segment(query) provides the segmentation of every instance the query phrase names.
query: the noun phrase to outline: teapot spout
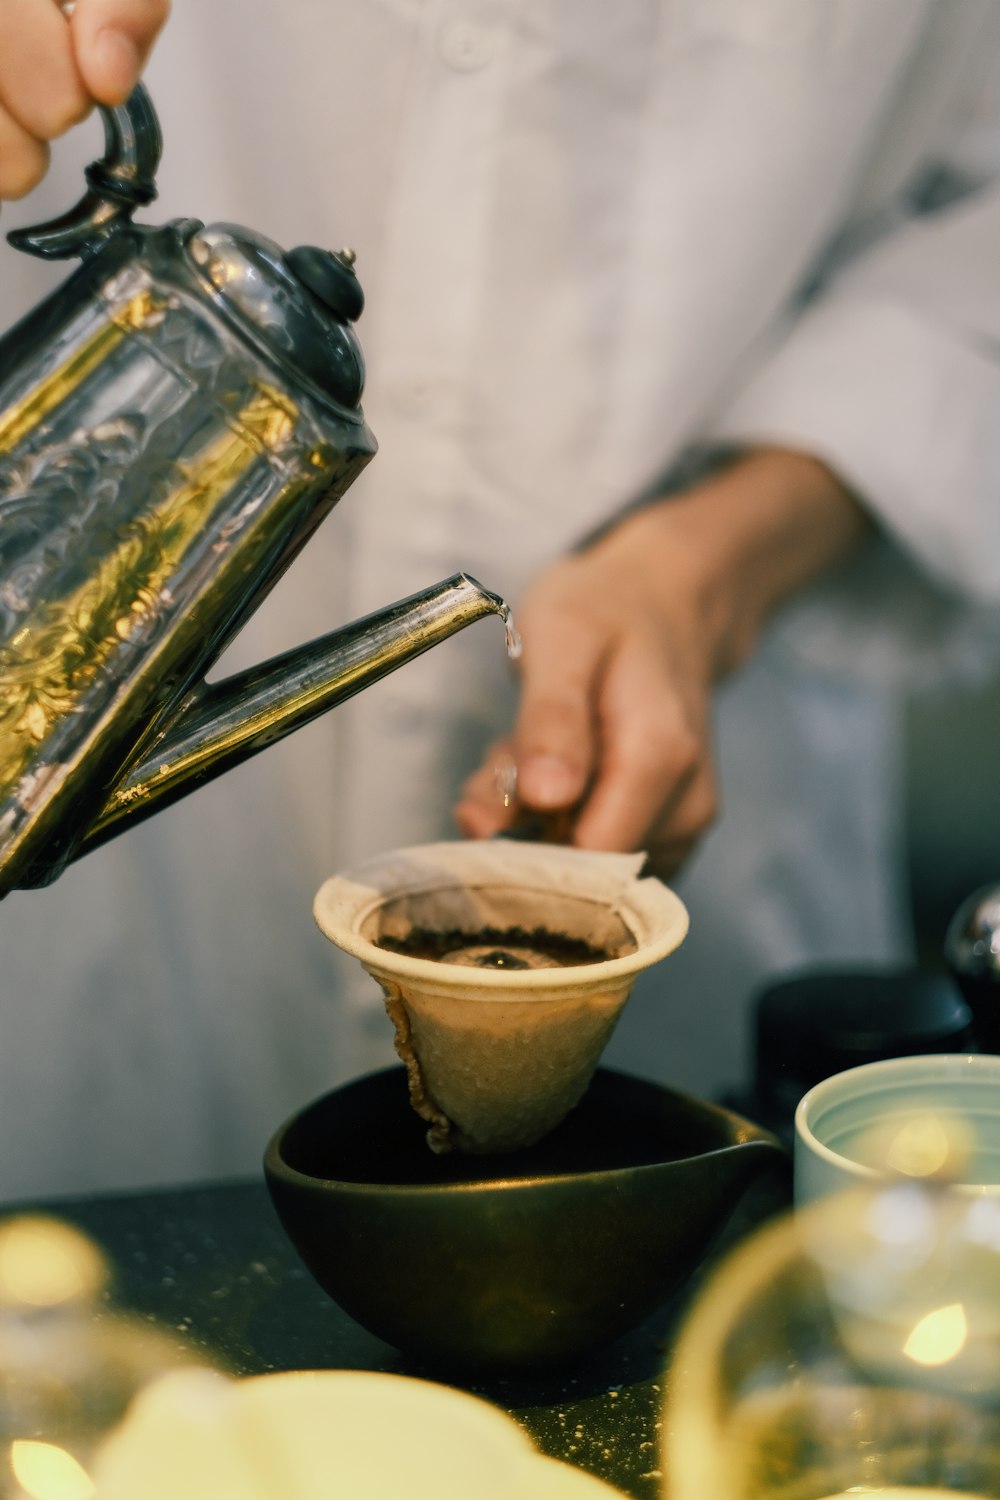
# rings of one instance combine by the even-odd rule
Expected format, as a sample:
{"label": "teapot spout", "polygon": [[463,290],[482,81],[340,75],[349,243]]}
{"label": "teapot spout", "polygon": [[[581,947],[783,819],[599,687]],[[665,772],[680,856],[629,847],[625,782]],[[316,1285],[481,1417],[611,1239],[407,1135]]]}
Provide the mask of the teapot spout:
{"label": "teapot spout", "polygon": [[117,785],[73,857],[85,854],[124,829],[167,806],[321,715],[458,631],[489,614],[499,615],[506,629],[508,653],[516,656],[519,646],[508,603],[467,574],[459,573],[429,588],[212,686],[203,682],[189,696],[140,762],[132,765]]}

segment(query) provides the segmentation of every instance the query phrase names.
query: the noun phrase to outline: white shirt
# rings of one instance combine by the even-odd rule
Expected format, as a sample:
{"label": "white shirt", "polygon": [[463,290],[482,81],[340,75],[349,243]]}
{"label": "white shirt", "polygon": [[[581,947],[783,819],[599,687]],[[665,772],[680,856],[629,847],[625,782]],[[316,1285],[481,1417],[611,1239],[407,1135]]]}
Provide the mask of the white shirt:
{"label": "white shirt", "polygon": [[[404,0],[178,0],[147,76],[165,131],[160,203],[144,217],[242,221],[286,244],[352,245],[368,304],[358,329],[369,367],[365,409],[381,451],[229,652],[222,669],[262,658],[464,568],[514,601],[537,568],[654,484],[692,443],[779,441],[820,455],[860,491],[886,538],[781,614],[751,666],[718,694],[717,730],[724,814],[677,886],[692,912],[689,941],[635,993],[606,1058],[691,1091],[714,1093],[743,1073],[748,1000],[770,976],[805,964],[903,958],[910,942],[901,853],[899,709],[904,686],[946,673],[995,671],[1000,637],[1000,302],[996,274],[1000,244],[1000,7],[987,0]],[[270,1131],[296,1106],[358,1070],[392,1061],[391,1032],[373,984],[338,961],[310,920],[311,895],[326,875],[376,851],[447,834],[454,791],[514,709],[501,628],[490,620],[460,634],[331,715],[74,867],[51,890],[12,895],[0,910],[5,973],[0,1081],[0,1195],[187,1179],[254,1170]],[[99,137],[58,143],[54,173],[7,224],[38,219],[77,196],[78,163],[99,153]],[[5,254],[0,322],[29,306],[53,272]],[[953,207],[917,216],[914,193],[957,192]]]}

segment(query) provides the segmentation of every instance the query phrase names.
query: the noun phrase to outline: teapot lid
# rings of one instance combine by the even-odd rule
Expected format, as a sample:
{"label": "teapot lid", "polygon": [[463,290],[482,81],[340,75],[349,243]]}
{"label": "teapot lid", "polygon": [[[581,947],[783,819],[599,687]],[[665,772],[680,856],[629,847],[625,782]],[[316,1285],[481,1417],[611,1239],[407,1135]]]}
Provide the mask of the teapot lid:
{"label": "teapot lid", "polygon": [[360,348],[348,324],[363,311],[364,296],[354,271],[352,251],[331,252],[307,245],[286,252],[269,238],[238,225],[221,223],[195,229],[185,247],[201,280],[207,281],[215,297],[245,330],[249,324],[257,338],[299,378],[306,377],[322,395],[350,408],[359,404],[364,382],[364,364]]}
{"label": "teapot lid", "polygon": [[[241,226],[223,223],[205,227],[198,220],[177,220],[172,225],[174,245],[183,236],[192,271],[216,302],[288,369],[290,379],[309,382],[320,395],[350,409],[358,405],[365,380],[361,350],[348,325],[360,315],[364,301],[350,249],[333,252],[306,245],[286,253],[271,240]],[[123,105],[99,109],[105,128],[105,155],[86,169],[87,192],[70,211],[47,223],[13,231],[6,237],[15,248],[47,259],[94,258],[111,239],[129,230],[133,236],[148,236],[151,231],[131,223],[135,210],[156,198],[155,175],[163,147],[159,124],[145,87],[139,83]]]}

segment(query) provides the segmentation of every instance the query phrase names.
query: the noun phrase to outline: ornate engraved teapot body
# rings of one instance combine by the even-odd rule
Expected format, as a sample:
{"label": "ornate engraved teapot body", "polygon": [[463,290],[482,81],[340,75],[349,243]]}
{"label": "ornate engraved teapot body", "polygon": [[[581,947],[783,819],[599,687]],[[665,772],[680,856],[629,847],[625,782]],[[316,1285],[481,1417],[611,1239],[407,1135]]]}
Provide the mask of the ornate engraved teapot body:
{"label": "ornate engraved teapot body", "polygon": [[245,228],[180,220],[152,229],[130,222],[137,206],[151,199],[161,143],[156,118],[141,87],[122,108],[104,112],[107,154],[87,170],[88,193],[62,220],[8,237],[17,247],[49,258],[81,256],[80,269],[0,341],[0,892],[49,882],[70,859],[280,737],[487,612],[508,615],[503,601],[463,574],[220,685],[206,686],[203,675],[377,449],[360,407],[364,363],[350,324],[364,305],[350,255],[303,247],[289,252]]}

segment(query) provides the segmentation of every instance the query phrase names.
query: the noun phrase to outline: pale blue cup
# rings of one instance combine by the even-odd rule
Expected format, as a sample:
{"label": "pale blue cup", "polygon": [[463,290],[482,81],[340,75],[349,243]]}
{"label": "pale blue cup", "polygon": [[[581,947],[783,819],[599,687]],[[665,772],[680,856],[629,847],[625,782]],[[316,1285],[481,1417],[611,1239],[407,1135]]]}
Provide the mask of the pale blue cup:
{"label": "pale blue cup", "polygon": [[1000,1054],[936,1054],[898,1058],[861,1065],[827,1078],[809,1090],[800,1101],[795,1116],[794,1165],[794,1200],[797,1207],[848,1187],[877,1183],[900,1176],[953,1178],[966,1193],[1000,1196]]}

